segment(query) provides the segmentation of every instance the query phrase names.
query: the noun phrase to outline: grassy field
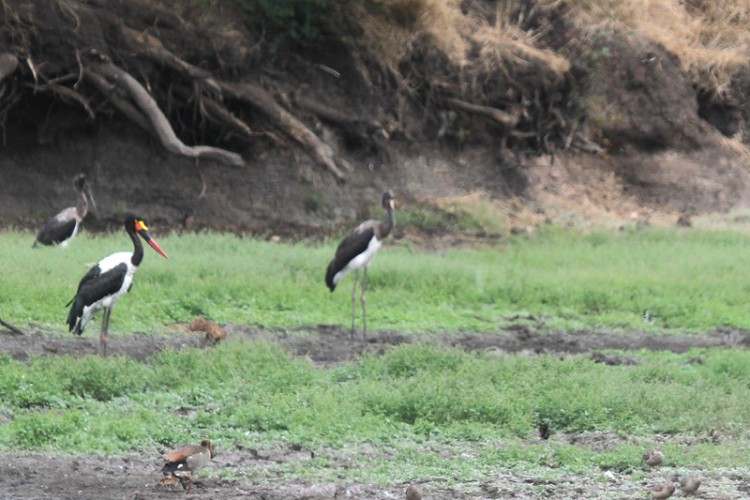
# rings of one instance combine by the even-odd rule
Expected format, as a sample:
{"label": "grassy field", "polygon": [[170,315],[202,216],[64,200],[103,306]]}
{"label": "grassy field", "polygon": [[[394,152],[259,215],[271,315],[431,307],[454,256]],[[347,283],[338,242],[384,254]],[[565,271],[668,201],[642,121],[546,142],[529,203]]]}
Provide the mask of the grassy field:
{"label": "grassy field", "polygon": [[[548,475],[616,470],[642,478],[640,458],[646,446],[663,441],[672,469],[735,467],[750,449],[745,430],[750,409],[750,353],[744,350],[695,349],[687,353],[635,352],[639,364],[613,367],[596,363],[587,356],[494,356],[423,344],[396,347],[382,356],[366,355],[354,362],[324,370],[288,354],[275,344],[237,341],[205,351],[162,352],[141,363],[125,358],[36,357],[24,363],[0,356],[0,449],[49,450],[108,454],[160,448],[210,435],[220,449],[239,442],[258,447],[292,443],[316,449],[350,450],[359,467],[342,469],[326,461],[325,453],[310,461],[277,465],[289,477],[392,482],[430,476],[471,479],[504,468],[538,469]],[[677,332],[709,330],[723,325],[750,328],[749,287],[742,271],[750,267],[749,236],[737,232],[656,230],[582,234],[550,229],[534,237],[508,240],[503,247],[425,252],[401,243],[385,247],[372,266],[369,304],[371,328],[423,332],[493,332],[512,315],[532,315],[554,328],[599,327]],[[168,325],[204,315],[220,322],[249,323],[271,327],[295,327],[322,323],[348,325],[351,279],[332,295],[323,285],[323,274],[335,244],[279,244],[224,235],[188,235],[159,238],[169,261],[148,250],[132,293],[121,301],[111,318],[115,333],[168,331]],[[84,235],[67,249],[30,249],[31,234],[2,232],[0,316],[20,326],[41,325],[64,332],[65,307],[81,275],[100,257],[129,246],[121,234],[100,238]],[[573,444],[560,436],[613,434],[613,443],[604,450]],[[371,447],[390,450],[388,456],[359,452]],[[550,429],[551,440],[538,440],[540,429]],[[656,318],[652,323],[643,320],[646,309]]]}
{"label": "grassy field", "polygon": [[[532,315],[551,327],[569,329],[588,327],[673,329],[695,331],[727,326],[750,328],[750,285],[743,271],[750,268],[749,235],[728,231],[693,231],[655,230],[581,235],[550,228],[535,237],[510,239],[503,247],[423,252],[404,243],[386,246],[376,258],[369,275],[368,309],[371,328],[412,332],[493,331],[509,316]],[[133,291],[118,304],[110,324],[113,332],[152,331],[169,324],[204,316],[220,322],[249,323],[270,327],[333,324],[348,325],[352,279],[344,280],[333,294],[323,284],[323,275],[336,243],[289,245],[223,235],[168,236],[159,240],[171,258],[165,260],[149,249],[135,279]],[[130,243],[122,233],[106,237],[80,236],[68,249],[30,249],[31,234],[7,232],[0,234],[2,278],[0,305],[3,318],[20,325],[35,324],[62,330],[67,314],[66,306],[86,270],[107,254],[130,248]],[[655,318],[651,324],[642,321],[645,310]]]}

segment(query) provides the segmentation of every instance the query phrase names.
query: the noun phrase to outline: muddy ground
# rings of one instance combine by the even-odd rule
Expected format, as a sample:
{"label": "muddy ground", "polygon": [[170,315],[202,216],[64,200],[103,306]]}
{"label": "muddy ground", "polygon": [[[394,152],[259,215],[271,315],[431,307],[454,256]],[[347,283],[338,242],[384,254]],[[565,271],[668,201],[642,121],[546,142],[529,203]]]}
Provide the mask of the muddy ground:
{"label": "muddy ground", "polygon": [[[238,442],[234,448],[221,450],[210,466],[208,477],[199,477],[192,491],[160,486],[160,454],[115,456],[64,456],[47,453],[0,453],[0,499],[154,499],[158,498],[265,499],[308,499],[347,498],[373,500],[402,499],[408,484],[311,483],[284,477],[277,465],[324,456],[336,467],[349,468],[356,453],[390,453],[386,450],[309,450],[293,446],[275,449],[252,449]],[[683,353],[693,347],[746,348],[750,343],[750,331],[721,329],[701,334],[659,334],[643,332],[584,331],[569,333],[535,329],[517,322],[492,334],[417,335],[394,332],[372,333],[366,343],[350,337],[348,331],[337,326],[323,325],[310,329],[270,331],[244,325],[226,325],[227,341],[240,339],[277,341],[296,356],[304,356],[323,369],[355,358],[366,351],[381,353],[395,345],[417,342],[437,342],[473,351],[482,350],[498,355],[511,354],[532,356],[542,353],[581,354],[611,365],[639,363],[637,349],[653,349]],[[496,476],[480,482],[451,478],[460,486],[446,487],[445,478],[429,477],[418,481],[426,499],[486,498],[646,498],[649,488],[670,474],[666,471],[604,472],[588,476],[553,473],[542,480],[533,471],[498,469]],[[32,355],[84,355],[97,353],[98,339],[91,336],[71,337],[37,329],[16,336],[0,327],[0,351],[20,360]],[[141,360],[161,349],[205,348],[208,343],[203,335],[175,326],[176,334],[141,334],[111,339],[110,352],[114,355],[125,355]],[[746,468],[728,471],[701,471],[707,479],[698,498],[707,499],[746,498],[750,493],[750,473]],[[584,435],[553,435],[552,439],[600,450],[627,443],[643,444],[644,449],[654,443],[613,434],[592,433]],[[265,480],[225,479],[221,477],[244,478],[250,469]],[[690,446],[696,438],[679,437],[683,445]],[[623,350],[617,354],[607,353],[608,349]]]}

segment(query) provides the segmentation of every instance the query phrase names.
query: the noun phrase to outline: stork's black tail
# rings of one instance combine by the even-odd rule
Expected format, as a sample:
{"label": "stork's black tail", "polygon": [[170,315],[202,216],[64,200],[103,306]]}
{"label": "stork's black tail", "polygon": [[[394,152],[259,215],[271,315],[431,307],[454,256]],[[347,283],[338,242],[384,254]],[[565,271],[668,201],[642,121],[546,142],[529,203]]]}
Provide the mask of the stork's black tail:
{"label": "stork's black tail", "polygon": [[325,280],[326,284],[332,293],[336,286],[333,279],[337,271],[335,268],[335,260],[329,263],[326,273]]}
{"label": "stork's black tail", "polygon": [[69,331],[79,335],[81,335],[83,331],[80,319],[81,320],[83,314],[84,302],[82,295],[76,295],[67,305],[72,305],[69,314],[67,322],[69,327]]}

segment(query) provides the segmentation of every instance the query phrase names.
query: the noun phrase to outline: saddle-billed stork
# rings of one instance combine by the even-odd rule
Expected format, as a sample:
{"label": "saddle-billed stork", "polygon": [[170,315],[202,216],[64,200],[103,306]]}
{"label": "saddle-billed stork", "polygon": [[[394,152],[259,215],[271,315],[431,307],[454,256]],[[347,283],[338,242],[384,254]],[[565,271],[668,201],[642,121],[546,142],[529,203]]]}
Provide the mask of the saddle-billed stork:
{"label": "saddle-billed stork", "polygon": [[94,211],[97,208],[85,175],[81,173],[75,176],[73,180],[73,185],[80,195],[81,199],[75,207],[69,207],[63,210],[45,223],[38,233],[35,241],[32,247],[35,248],[38,244],[47,245],[59,244],[63,248],[75,237],[79,230],[82,222],[88,213],[90,204]]}
{"label": "saddle-billed stork", "polygon": [[382,195],[382,206],[387,212],[387,221],[367,220],[356,227],[338,246],[334,258],[328,265],[325,280],[327,286],[332,293],[336,286],[344,276],[354,269],[355,273],[354,284],[352,294],[352,323],[350,336],[354,336],[356,312],[356,292],[360,268],[364,269],[360,300],[362,309],[363,339],[366,340],[366,303],[367,270],[372,260],[382,244],[383,239],[387,237],[395,227],[396,223],[394,214],[395,200],[393,192],[389,190]]}
{"label": "saddle-billed stork", "polygon": [[106,355],[106,348],[108,340],[108,329],[111,311],[119,299],[131,289],[134,275],[144,256],[143,246],[138,237],[142,237],[153,249],[165,258],[169,257],[149,234],[146,224],[142,218],[129,213],[125,218],[124,226],[134,245],[134,252],[117,252],[101,260],[84,275],[79,284],[76,295],[67,305],[71,306],[68,318],[69,331],[79,335],[83,333],[85,327],[99,309],[104,309],[100,337],[100,350],[102,355]]}

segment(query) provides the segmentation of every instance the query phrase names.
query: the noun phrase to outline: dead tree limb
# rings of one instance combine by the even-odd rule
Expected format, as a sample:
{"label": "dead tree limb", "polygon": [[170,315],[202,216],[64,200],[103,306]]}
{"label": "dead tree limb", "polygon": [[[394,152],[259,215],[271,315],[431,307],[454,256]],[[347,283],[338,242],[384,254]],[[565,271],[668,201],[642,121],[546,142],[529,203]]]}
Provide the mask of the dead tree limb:
{"label": "dead tree limb", "polygon": [[[345,180],[345,175],[339,168],[332,148],[322,140],[303,123],[277,103],[273,97],[262,87],[249,83],[231,83],[216,79],[208,72],[181,59],[165,48],[157,38],[125,28],[123,34],[130,45],[144,55],[159,63],[169,67],[190,77],[204,82],[211,88],[218,88],[222,95],[228,95],[234,99],[247,103],[270,119],[272,123],[304,148],[319,163],[324,166],[340,181]],[[340,158],[338,162],[346,169],[352,168]]]}
{"label": "dead tree limb", "polygon": [[12,332],[13,334],[26,336],[25,335],[27,334],[18,328],[0,318],[0,324]]}
{"label": "dead tree limb", "polygon": [[479,115],[492,120],[500,124],[509,129],[513,129],[518,123],[518,118],[512,114],[496,108],[473,104],[459,99],[447,97],[445,101],[447,104],[458,110]]}
{"label": "dead tree limb", "polygon": [[172,153],[191,158],[207,158],[216,160],[229,165],[240,166],[245,165],[241,155],[223,149],[210,146],[187,146],[177,137],[169,122],[155,101],[144,87],[133,77],[128,73],[110,62],[105,62],[93,65],[92,70],[112,82],[127,93],[130,98],[151,124],[154,132],[166,149]]}

